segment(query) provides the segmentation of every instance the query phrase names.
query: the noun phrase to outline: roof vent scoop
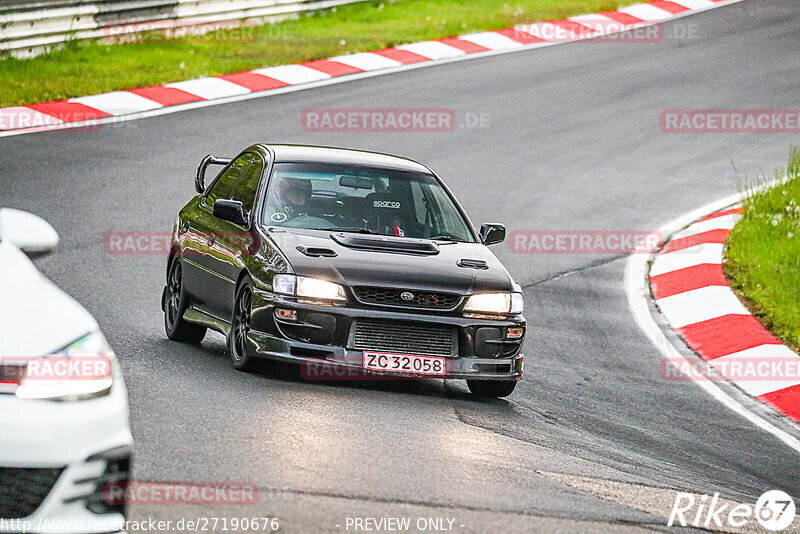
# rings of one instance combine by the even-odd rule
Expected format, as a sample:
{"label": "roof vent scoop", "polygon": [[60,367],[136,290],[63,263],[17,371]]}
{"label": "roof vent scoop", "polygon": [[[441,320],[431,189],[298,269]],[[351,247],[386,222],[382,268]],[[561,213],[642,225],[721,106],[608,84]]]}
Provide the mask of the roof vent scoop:
{"label": "roof vent scoop", "polygon": [[486,261],[482,260],[472,259],[460,259],[457,263],[458,266],[464,268],[471,268],[479,270],[484,270],[488,269],[488,265]]}
{"label": "roof vent scoop", "polygon": [[336,232],[330,234],[331,239],[343,246],[356,249],[369,250],[384,252],[404,253],[426,255],[435,255],[439,253],[439,247],[435,242],[425,239],[421,239],[401,237],[377,235],[349,234]]}

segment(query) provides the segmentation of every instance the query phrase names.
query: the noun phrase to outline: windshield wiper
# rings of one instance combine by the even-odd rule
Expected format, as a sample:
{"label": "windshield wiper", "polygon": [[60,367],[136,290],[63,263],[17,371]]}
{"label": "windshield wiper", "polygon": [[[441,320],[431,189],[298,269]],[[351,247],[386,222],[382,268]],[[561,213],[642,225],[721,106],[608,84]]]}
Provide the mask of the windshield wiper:
{"label": "windshield wiper", "polygon": [[371,234],[376,233],[366,228],[358,227],[334,227],[332,228],[316,228],[319,230],[337,231],[344,232],[356,233]]}

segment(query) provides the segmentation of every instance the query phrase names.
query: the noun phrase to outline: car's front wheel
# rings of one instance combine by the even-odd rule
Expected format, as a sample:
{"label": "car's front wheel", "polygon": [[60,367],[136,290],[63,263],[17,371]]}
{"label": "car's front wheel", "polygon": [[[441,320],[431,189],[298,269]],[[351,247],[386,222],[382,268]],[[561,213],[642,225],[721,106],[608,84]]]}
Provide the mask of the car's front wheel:
{"label": "car's front wheel", "polygon": [[236,293],[231,323],[231,329],[228,338],[228,343],[233,367],[238,370],[245,371],[252,371],[255,365],[254,358],[248,355],[247,348],[247,336],[250,329],[251,308],[253,291],[251,282],[246,278],[241,284]]}
{"label": "car's front wheel", "polygon": [[182,270],[182,264],[180,258],[176,258],[171,263],[169,268],[163,303],[165,330],[168,338],[174,341],[197,343],[202,342],[208,328],[190,323],[182,319],[187,306],[183,285]]}
{"label": "car's front wheel", "polygon": [[470,391],[477,396],[498,398],[508,396],[513,392],[516,386],[517,381],[481,380],[467,380],[467,384]]}

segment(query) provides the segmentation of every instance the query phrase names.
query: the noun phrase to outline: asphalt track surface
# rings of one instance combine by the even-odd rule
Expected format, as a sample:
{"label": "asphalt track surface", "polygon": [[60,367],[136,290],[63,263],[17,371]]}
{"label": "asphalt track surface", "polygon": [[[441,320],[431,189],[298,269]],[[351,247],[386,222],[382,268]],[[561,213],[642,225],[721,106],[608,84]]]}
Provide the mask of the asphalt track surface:
{"label": "asphalt track surface", "polygon": [[[794,0],[744,2],[668,23],[662,43],[605,43],[590,41],[454,63],[82,131],[40,133],[0,139],[0,204],[34,211],[50,220],[63,237],[58,253],[36,260],[40,268],[94,313],[120,357],[129,388],[138,480],[253,481],[260,487],[259,506],[221,506],[213,510],[176,506],[134,507],[134,518],[278,516],[285,532],[344,532],[347,516],[452,517],[457,532],[664,529],[663,515],[641,511],[671,506],[674,492],[653,497],[654,488],[711,493],[751,504],[764,491],[778,487],[800,498],[800,473],[797,454],[718,403],[692,383],[664,381],[659,375],[660,355],[633,324],[622,285],[625,259],[611,255],[521,255],[504,243],[493,249],[525,289],[529,332],[525,347],[527,374],[509,400],[477,401],[461,382],[428,381],[355,385],[305,382],[290,368],[274,374],[242,374],[231,369],[222,336],[210,334],[200,347],[166,341],[159,304],[165,266],[164,256],[111,256],[104,251],[103,238],[108,231],[168,231],[178,210],[193,194],[193,169],[205,153],[230,156],[253,142],[290,142],[354,147],[403,154],[429,164],[448,182],[475,222],[502,221],[512,230],[653,230],[682,213],[736,191],[738,184],[781,166],[796,135],[756,134],[665,134],[658,125],[662,109],[800,108],[800,5]],[[453,108],[460,126],[447,133],[307,133],[299,121],[305,108]],[[607,481],[620,482],[614,497],[598,498]],[[485,116],[485,127],[466,128],[467,114]],[[671,33],[689,27],[694,36],[680,40]],[[549,473],[588,477],[581,484]]]}

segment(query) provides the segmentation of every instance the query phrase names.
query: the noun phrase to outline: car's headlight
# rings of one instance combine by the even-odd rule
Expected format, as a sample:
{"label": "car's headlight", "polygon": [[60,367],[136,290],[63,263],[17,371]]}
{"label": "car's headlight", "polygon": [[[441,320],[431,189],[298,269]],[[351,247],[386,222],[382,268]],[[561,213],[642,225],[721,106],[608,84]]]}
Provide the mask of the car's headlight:
{"label": "car's headlight", "polygon": [[24,373],[15,391],[16,397],[26,399],[82,400],[105,395],[110,391],[113,381],[113,371],[115,363],[115,355],[102,333],[96,331],[84,336],[60,350],[50,355],[28,359],[25,365]]}
{"label": "car's headlight", "polygon": [[482,293],[470,296],[464,307],[464,311],[486,313],[509,314],[522,314],[524,306],[522,293]]}
{"label": "car's headlight", "polygon": [[300,297],[317,301],[345,301],[347,297],[344,289],[341,285],[321,279],[309,277],[284,274],[279,274],[274,276],[273,283],[273,288],[275,292]]}

